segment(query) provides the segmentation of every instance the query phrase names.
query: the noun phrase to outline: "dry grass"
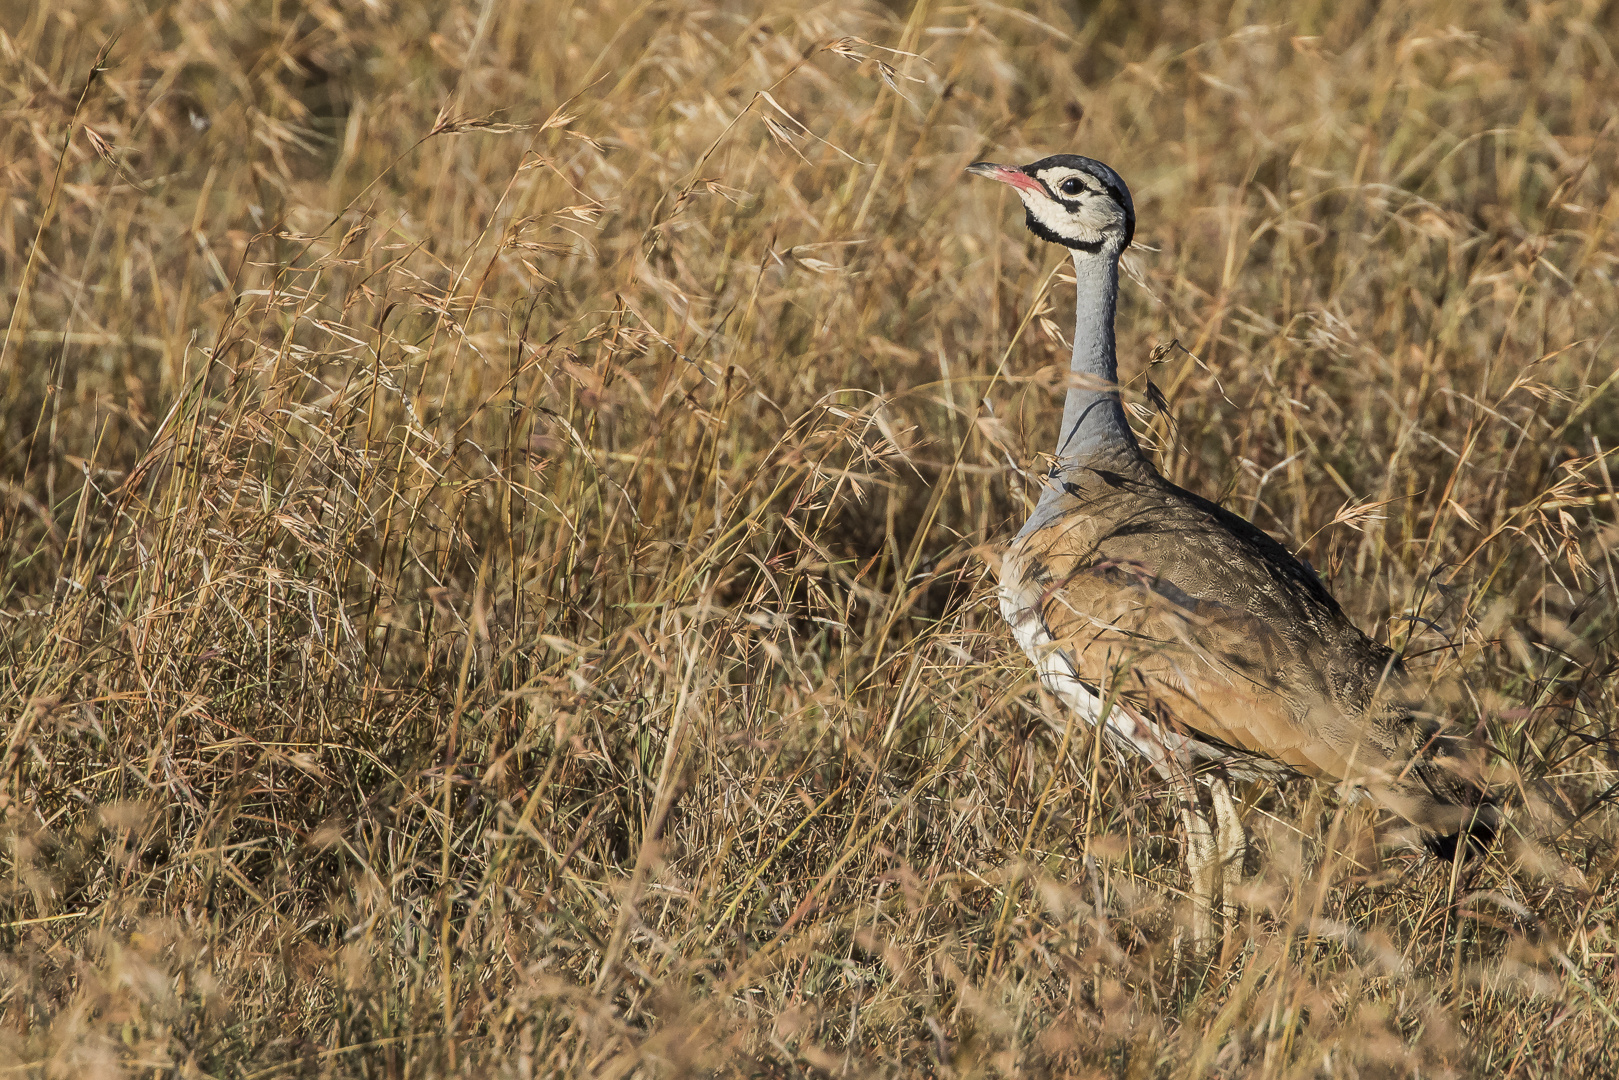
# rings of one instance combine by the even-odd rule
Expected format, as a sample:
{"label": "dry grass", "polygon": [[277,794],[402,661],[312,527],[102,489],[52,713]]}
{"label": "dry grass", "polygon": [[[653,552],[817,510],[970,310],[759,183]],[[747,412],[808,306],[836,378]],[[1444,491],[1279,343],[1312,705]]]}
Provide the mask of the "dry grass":
{"label": "dry grass", "polygon": [[[1600,1076],[1619,1072],[1614,825],[1601,800],[1615,780],[1615,420],[1616,15],[1598,4],[1213,4],[922,4],[361,2],[144,5],[66,0],[0,8],[5,345],[0,360],[1,1063],[9,1076],[367,1076]],[[1244,512],[1313,561],[1364,628],[1403,647],[1447,689],[1435,701],[1590,812],[1544,851],[1516,843],[1455,874],[1310,784],[1245,794],[1260,843],[1245,913],[1212,965],[1178,956],[1175,819],[1153,777],[1074,731],[1066,747],[990,599],[995,546],[1021,519],[1054,427],[1070,286],[999,186],[965,181],[964,164],[1068,150],[1110,161],[1133,183],[1141,221],[1119,328],[1136,416],[1166,473]]]}

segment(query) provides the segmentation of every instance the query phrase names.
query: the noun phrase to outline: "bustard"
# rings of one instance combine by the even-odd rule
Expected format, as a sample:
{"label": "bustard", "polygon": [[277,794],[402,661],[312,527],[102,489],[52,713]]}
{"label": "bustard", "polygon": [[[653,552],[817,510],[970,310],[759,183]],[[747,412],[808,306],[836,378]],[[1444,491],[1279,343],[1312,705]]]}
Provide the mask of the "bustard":
{"label": "bustard", "polygon": [[[1315,575],[1279,543],[1246,520],[1166,480],[1145,457],[1125,417],[1118,390],[1114,328],[1120,259],[1136,223],[1125,182],[1108,166],[1086,157],[1058,154],[1020,168],[979,161],[967,171],[1012,185],[1023,202],[1030,231],[1071,251],[1076,276],[1077,310],[1071,370],[1053,468],[1031,516],[1006,551],[999,574],[1001,611],[1048,688],[1088,724],[1101,720],[1110,742],[1146,757],[1179,796],[1189,872],[1194,945],[1210,944],[1217,885],[1228,909],[1241,874],[1247,839],[1225,779],[1280,779],[1298,775],[1345,783],[1355,793],[1372,796],[1422,830],[1428,848],[1444,857],[1487,843],[1497,827],[1495,810],[1471,775],[1475,746],[1415,714],[1416,696],[1396,654],[1355,627]],[[1198,806],[1194,773],[1210,787],[1213,826]]]}

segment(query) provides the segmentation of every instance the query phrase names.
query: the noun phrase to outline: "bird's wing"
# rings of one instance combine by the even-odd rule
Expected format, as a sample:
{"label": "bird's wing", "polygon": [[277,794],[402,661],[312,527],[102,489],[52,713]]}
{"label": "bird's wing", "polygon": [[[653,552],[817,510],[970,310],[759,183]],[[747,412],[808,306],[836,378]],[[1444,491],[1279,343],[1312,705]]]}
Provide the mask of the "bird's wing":
{"label": "bird's wing", "polygon": [[1167,497],[1116,499],[1074,497],[1016,540],[1002,567],[1003,609],[1043,672],[1041,650],[1057,650],[1070,677],[1166,729],[1190,735],[1192,752],[1218,759],[1252,756],[1322,780],[1346,781],[1422,828],[1446,837],[1464,829],[1484,795],[1470,773],[1468,740],[1438,736],[1437,725],[1415,719],[1410,687],[1387,649],[1359,633],[1310,570],[1249,523],[1177,489]]}
{"label": "bird's wing", "polygon": [[1218,759],[1251,755],[1320,779],[1349,782],[1414,823],[1441,835],[1454,834],[1485,798],[1478,777],[1479,746],[1420,716],[1417,696],[1390,650],[1366,637],[1348,619],[1314,573],[1254,525],[1152,474],[1122,475],[1089,468],[1071,473],[1047,495],[1008,553],[1001,570],[1003,611],[1044,674],[1054,671],[1040,651],[1059,651],[1067,678],[1125,702],[1132,713],[1193,737],[1189,752]]}
{"label": "bird's wing", "polygon": [[1178,726],[1201,741],[1274,761],[1305,775],[1341,779],[1349,773],[1357,739],[1323,706],[1328,686],[1307,656],[1260,618],[1222,603],[1199,600],[1138,565],[1104,560],[1026,577],[1010,591],[1024,617],[1040,620],[1042,647],[1060,650],[1080,681],[1099,687],[1172,728]]}
{"label": "bird's wing", "polygon": [[1398,734],[1380,720],[1409,712],[1401,698],[1407,690],[1389,651],[1359,633],[1311,571],[1254,525],[1158,478],[1137,479],[1091,471],[1055,490],[1009,551],[1002,569],[1002,591],[1009,620],[1035,620],[1041,647],[1062,650],[1077,680],[1100,686],[1211,744],[1277,762],[1308,776],[1340,780],[1404,762]]}

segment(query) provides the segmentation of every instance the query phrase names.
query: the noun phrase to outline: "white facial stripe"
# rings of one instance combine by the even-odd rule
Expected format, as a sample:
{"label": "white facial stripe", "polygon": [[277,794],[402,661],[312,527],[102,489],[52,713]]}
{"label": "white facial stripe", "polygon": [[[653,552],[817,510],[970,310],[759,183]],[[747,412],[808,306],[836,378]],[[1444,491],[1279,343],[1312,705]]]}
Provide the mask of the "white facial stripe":
{"label": "white facial stripe", "polygon": [[[1087,192],[1064,202],[1054,200],[1042,191],[1020,190],[1019,194],[1031,218],[1053,235],[1070,242],[1089,245],[1101,242],[1107,229],[1124,226],[1125,220],[1122,208],[1104,192]],[[1069,170],[1049,170],[1053,172],[1073,172]]]}
{"label": "white facial stripe", "polygon": [[1086,243],[1093,243],[1101,238],[1100,231],[1090,223],[1058,203],[1042,195],[1030,192],[1025,194],[1024,201],[1029,213],[1045,227],[1054,234]]}

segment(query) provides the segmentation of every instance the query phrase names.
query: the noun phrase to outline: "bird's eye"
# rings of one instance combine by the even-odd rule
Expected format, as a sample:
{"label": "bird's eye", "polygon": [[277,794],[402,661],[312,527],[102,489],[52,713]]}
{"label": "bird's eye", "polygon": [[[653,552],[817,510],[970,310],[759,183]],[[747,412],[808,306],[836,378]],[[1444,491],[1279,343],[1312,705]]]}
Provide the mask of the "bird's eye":
{"label": "bird's eye", "polygon": [[1071,196],[1075,196],[1081,193],[1084,189],[1082,182],[1076,177],[1070,177],[1059,183],[1059,189],[1065,194]]}

